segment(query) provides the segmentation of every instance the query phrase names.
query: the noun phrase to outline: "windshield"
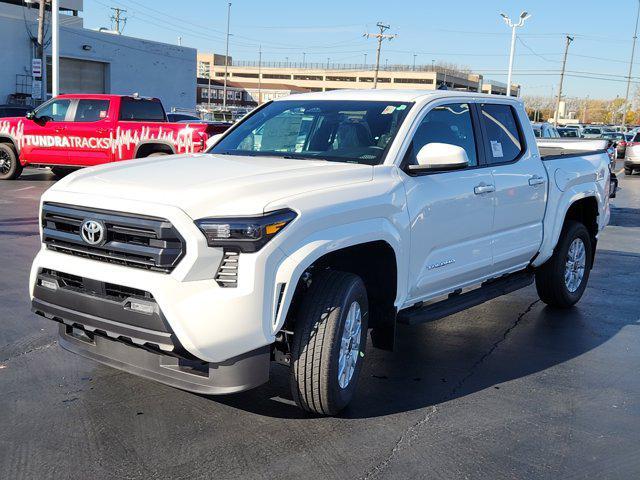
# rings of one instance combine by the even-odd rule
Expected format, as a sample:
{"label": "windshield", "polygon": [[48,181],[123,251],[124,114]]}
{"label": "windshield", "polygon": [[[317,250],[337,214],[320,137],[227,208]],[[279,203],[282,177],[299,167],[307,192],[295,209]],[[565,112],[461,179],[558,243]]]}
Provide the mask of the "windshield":
{"label": "windshield", "polygon": [[584,130],[584,134],[601,134],[602,132],[602,130],[601,129],[593,128],[587,128]]}
{"label": "windshield", "polygon": [[382,163],[387,149],[394,137],[412,104],[399,102],[359,101],[335,101],[285,100],[269,104],[242,122],[207,153],[259,156],[273,156],[297,159],[313,159],[376,165]]}

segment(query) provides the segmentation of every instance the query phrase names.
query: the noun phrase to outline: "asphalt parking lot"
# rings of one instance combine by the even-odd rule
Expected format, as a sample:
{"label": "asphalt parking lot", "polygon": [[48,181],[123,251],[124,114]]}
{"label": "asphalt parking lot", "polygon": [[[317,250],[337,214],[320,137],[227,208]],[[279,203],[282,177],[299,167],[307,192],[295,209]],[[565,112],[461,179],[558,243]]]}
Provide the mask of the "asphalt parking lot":
{"label": "asphalt parking lot", "polygon": [[396,352],[369,351],[355,402],[338,418],[307,418],[292,404],[285,367],[273,365],[271,382],[255,390],[226,397],[209,398],[184,392],[97,364],[62,350],[57,343],[57,324],[31,314],[27,290],[29,267],[38,247],[37,210],[39,195],[53,182],[47,170],[26,170],[21,180],[0,184],[0,479],[203,478],[425,478],[447,479],[558,478],[628,479],[640,477],[640,175],[622,178],[610,225],[602,235],[588,289],[580,303],[571,310],[557,311],[544,307],[531,287],[437,322],[417,327],[400,326]]}

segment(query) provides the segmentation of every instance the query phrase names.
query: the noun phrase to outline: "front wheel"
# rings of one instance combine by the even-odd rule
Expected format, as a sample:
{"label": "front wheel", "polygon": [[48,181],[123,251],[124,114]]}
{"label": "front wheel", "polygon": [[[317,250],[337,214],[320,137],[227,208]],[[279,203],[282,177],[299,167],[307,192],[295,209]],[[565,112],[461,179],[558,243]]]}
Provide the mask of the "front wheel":
{"label": "front wheel", "polygon": [[629,175],[629,176],[633,174],[633,169],[630,167],[625,167],[624,170],[625,175]]}
{"label": "front wheel", "polygon": [[76,170],[76,168],[62,167],[50,167],[50,169],[56,179],[60,179],[63,178],[69,174]]}
{"label": "front wheel", "polygon": [[310,286],[302,300],[297,316],[294,332],[291,367],[291,387],[294,400],[299,407],[308,412],[323,415],[336,415],[349,404],[355,392],[364,356],[367,335],[368,313],[368,300],[365,286],[361,278],[351,273],[327,270],[314,275]]}
{"label": "front wheel", "polygon": [[21,175],[23,168],[19,161],[18,156],[15,150],[12,146],[5,143],[0,143],[0,180],[10,180],[18,178]]}
{"label": "front wheel", "polygon": [[540,299],[548,305],[561,308],[566,308],[575,304],[582,296],[586,287],[591,267],[592,257],[592,242],[588,231],[582,223],[575,221],[568,221],[563,229],[552,257],[536,271],[536,286]]}

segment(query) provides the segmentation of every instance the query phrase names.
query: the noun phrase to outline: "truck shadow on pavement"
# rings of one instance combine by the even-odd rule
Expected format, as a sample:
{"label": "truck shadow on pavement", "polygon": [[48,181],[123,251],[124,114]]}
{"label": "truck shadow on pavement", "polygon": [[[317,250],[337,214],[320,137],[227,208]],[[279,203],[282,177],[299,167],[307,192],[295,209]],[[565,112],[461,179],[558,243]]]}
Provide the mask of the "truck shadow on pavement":
{"label": "truck shadow on pavement", "polygon": [[[548,307],[538,300],[534,286],[466,311],[426,325],[414,327],[399,325],[395,352],[387,352],[367,347],[366,360],[354,402],[339,416],[346,419],[378,417],[435,406],[490,388],[507,391],[519,388],[507,382],[542,372],[572,360],[604,344],[626,326],[638,323],[636,297],[621,300],[615,293],[627,285],[637,293],[633,274],[640,269],[640,255],[600,250],[588,289],[580,303],[571,309],[561,310]],[[281,418],[314,418],[296,409],[289,390],[288,368],[274,364],[269,383],[250,391],[223,397],[211,397],[212,401],[260,415]],[[583,383],[586,376],[600,373],[583,371],[575,384]]]}

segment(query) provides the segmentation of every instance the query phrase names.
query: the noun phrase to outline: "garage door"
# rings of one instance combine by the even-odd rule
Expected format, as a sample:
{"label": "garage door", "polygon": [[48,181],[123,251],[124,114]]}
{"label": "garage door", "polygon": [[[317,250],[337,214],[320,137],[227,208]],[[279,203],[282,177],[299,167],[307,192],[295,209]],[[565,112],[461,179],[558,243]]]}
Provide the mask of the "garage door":
{"label": "garage door", "polygon": [[[59,89],[60,93],[106,93],[106,71],[107,63],[75,59],[60,57],[60,82]],[[51,66],[49,57],[47,66],[48,68],[47,76],[48,90],[51,93]]]}

